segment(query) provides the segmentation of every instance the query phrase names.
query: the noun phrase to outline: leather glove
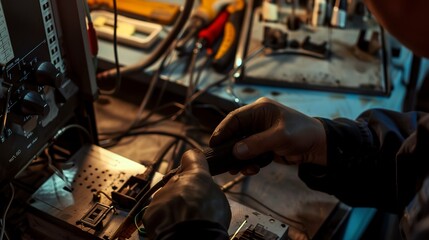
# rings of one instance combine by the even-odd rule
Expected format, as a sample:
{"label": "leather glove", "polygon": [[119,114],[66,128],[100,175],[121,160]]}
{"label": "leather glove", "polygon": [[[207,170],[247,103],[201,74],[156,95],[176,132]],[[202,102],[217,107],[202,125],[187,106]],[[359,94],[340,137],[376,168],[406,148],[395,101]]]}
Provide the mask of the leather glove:
{"label": "leather glove", "polygon": [[[211,147],[217,146],[231,139],[238,139],[244,136],[246,137],[234,145],[233,152],[236,158],[243,160],[253,158],[265,152],[271,151],[276,154],[275,160],[286,164],[311,163],[326,165],[327,152],[326,139],[326,134],[323,125],[320,121],[285,106],[273,100],[266,98],[260,98],[256,102],[237,109],[231,112],[217,127],[212,135],[209,143]],[[255,165],[251,165],[240,171],[244,174],[249,175],[256,174],[259,170],[259,166]]]}
{"label": "leather glove", "polygon": [[[157,192],[146,210],[143,217],[143,222],[150,239],[170,239],[165,235],[174,236],[175,226],[180,225],[177,229],[179,232],[187,222],[201,226],[200,222],[209,224],[202,224],[212,229],[218,227],[217,232],[223,231],[222,235],[228,240],[227,230],[231,219],[231,213],[228,201],[223,193],[218,186],[214,182],[209,172],[207,162],[204,155],[200,152],[196,150],[188,150],[183,156],[181,160],[181,168],[176,175],[171,178],[164,187]],[[187,233],[189,238],[193,234],[198,234],[195,225]]]}

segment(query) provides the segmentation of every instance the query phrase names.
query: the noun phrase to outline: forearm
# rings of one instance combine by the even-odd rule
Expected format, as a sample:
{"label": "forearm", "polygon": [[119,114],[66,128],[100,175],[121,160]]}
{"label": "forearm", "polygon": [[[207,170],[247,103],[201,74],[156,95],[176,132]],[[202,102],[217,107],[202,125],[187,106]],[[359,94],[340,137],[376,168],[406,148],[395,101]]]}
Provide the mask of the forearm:
{"label": "forearm", "polygon": [[[355,121],[344,119],[329,120],[321,119],[325,127],[328,146],[328,160],[326,168],[309,164],[304,164],[300,166],[299,174],[302,180],[311,188],[335,195],[344,202],[353,206],[362,206],[382,208],[391,211],[401,211],[403,207],[411,198],[417,176],[409,177],[413,172],[413,166],[419,166],[411,161],[407,162],[400,159],[404,150],[399,151],[404,142],[416,129],[418,120],[423,115],[419,113],[400,113],[384,110],[372,110],[364,113]],[[401,169],[397,169],[398,154]]]}

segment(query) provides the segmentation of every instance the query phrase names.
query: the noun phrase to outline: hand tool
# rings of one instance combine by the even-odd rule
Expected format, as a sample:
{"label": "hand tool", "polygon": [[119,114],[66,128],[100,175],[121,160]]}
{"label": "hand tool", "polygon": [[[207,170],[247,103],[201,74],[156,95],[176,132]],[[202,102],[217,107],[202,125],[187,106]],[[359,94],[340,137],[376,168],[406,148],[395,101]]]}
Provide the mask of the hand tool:
{"label": "hand tool", "polygon": [[176,50],[183,52],[187,47],[191,40],[195,38],[197,33],[203,28],[210,24],[224,7],[231,3],[232,3],[238,0],[201,0],[200,4],[195,10],[190,18],[187,26],[182,37],[178,40],[176,46]]}
{"label": "hand tool", "polygon": [[254,165],[258,165],[259,167],[263,167],[271,163],[274,158],[274,152],[268,152],[251,159],[243,160],[235,158],[233,154],[233,148],[237,140],[231,140],[224,144],[213,148],[207,148],[203,149],[203,152],[206,157],[209,166],[209,170],[212,176],[224,173],[231,170],[235,171],[239,171],[247,166]]}
{"label": "hand tool", "polygon": [[223,38],[219,48],[214,58],[212,63],[215,70],[219,72],[223,72],[233,66],[232,65],[237,48],[238,43],[240,36],[240,32],[244,14],[245,4],[245,0],[238,0],[233,3],[227,6],[227,10],[229,13],[229,17],[227,22],[225,25]]}

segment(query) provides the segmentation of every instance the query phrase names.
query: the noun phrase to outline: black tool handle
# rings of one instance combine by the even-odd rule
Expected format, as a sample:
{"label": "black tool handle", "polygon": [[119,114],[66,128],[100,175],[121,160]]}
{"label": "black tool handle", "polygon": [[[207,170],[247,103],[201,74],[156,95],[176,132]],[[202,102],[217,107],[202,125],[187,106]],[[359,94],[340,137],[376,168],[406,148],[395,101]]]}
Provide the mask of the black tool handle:
{"label": "black tool handle", "polygon": [[241,170],[247,166],[256,164],[261,167],[268,165],[274,158],[274,152],[268,152],[258,156],[252,159],[244,160],[238,159],[234,157],[233,152],[233,146],[238,141],[231,141],[227,143],[213,148],[206,147],[203,151],[204,155],[205,155],[208,162],[210,172],[212,176],[220,174],[233,170]]}

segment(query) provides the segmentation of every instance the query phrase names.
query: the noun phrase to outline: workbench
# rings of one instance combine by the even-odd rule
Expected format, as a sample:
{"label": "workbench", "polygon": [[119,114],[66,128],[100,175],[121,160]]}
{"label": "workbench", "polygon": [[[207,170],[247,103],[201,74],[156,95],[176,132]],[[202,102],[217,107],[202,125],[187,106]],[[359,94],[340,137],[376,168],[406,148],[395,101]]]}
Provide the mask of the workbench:
{"label": "workbench", "polygon": [[[228,196],[263,213],[268,214],[284,222],[310,238],[319,239],[329,239],[336,234],[341,225],[346,229],[341,230],[345,236],[353,235],[355,240],[360,235],[375,213],[375,209],[354,209],[338,201],[335,197],[308,189],[298,178],[296,166],[279,165],[274,163],[262,169],[260,173],[246,179],[240,184],[234,186]],[[261,97],[268,97],[310,116],[329,118],[344,117],[354,119],[363,111],[373,108],[383,108],[401,111],[405,90],[404,83],[408,78],[411,53],[405,48],[401,46],[402,55],[397,59],[391,59],[392,63],[389,70],[391,89],[388,95],[372,95],[353,93],[268,86],[257,84],[231,82],[212,89],[198,98],[198,102],[206,104],[212,104],[227,112],[238,107],[252,102]],[[157,83],[158,88],[165,84],[168,93],[178,96],[185,96],[189,78],[183,75],[185,64],[173,61],[171,68],[167,67],[161,75],[161,82]],[[130,65],[143,61],[151,52],[119,44],[118,49],[120,65]],[[131,159],[142,158],[142,154],[154,154],[156,148],[145,149],[141,147],[136,148],[133,146],[143,146],[138,142],[131,141],[131,150],[127,144],[110,149]],[[101,69],[107,69],[113,67],[113,51],[112,44],[108,41],[99,39],[99,52],[98,57]],[[155,64],[141,73],[123,77],[123,85],[134,86],[140,84],[146,86],[159,64]],[[96,104],[101,121],[100,130],[110,124],[103,124],[105,116],[115,116],[117,126],[128,117],[120,116],[107,106]],[[200,89],[225,76],[212,70],[202,71]],[[221,185],[233,179],[235,176],[224,174],[215,178],[215,181]],[[354,224],[347,229],[348,215],[352,215],[359,224]],[[131,106],[127,112],[133,112],[137,106]],[[387,41],[393,41],[387,33]],[[273,68],[267,61],[267,69]],[[159,143],[163,140],[154,140]]]}

